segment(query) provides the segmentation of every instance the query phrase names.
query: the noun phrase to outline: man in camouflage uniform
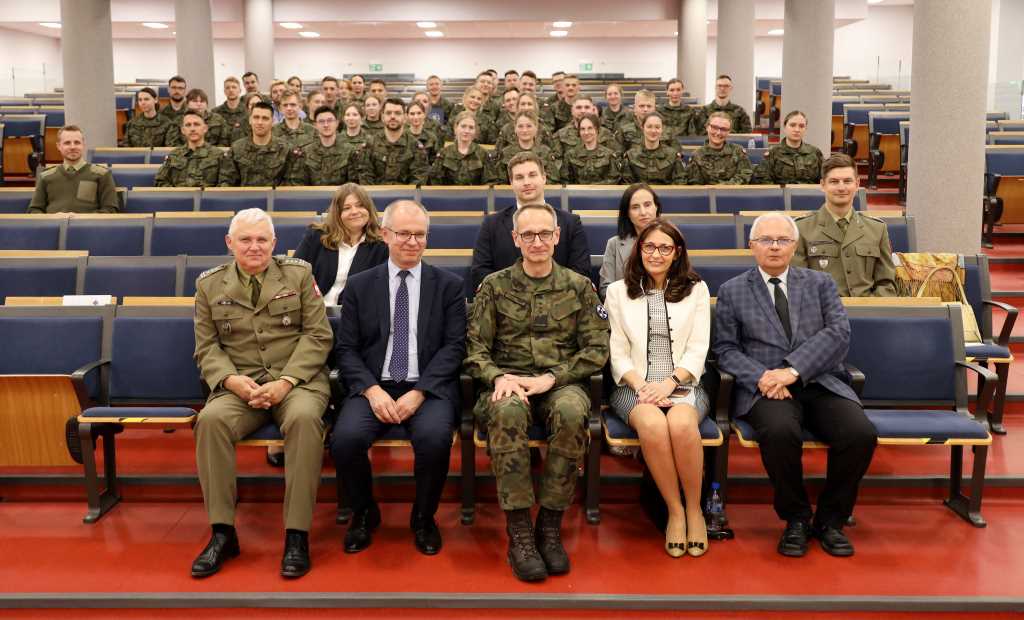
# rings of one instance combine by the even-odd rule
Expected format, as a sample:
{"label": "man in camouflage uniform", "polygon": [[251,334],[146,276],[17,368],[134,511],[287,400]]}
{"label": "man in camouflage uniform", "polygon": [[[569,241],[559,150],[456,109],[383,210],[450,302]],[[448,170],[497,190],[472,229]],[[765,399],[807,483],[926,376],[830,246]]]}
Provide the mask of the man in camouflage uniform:
{"label": "man in camouflage uniform", "polygon": [[726,141],[730,133],[731,118],[727,112],[713,112],[706,123],[708,143],[697,150],[686,168],[686,183],[692,185],[706,185],[723,184],[744,185],[749,183],[753,170],[744,148]]}
{"label": "man in camouflage uniform", "polygon": [[272,121],[273,109],[271,105],[262,101],[254,104],[249,116],[249,123],[252,129],[252,138],[244,138],[235,142],[222,158],[219,179],[219,186],[276,186],[285,182],[296,153],[287,143],[272,136]]}
{"label": "man in camouflage uniform", "polygon": [[[199,113],[203,118],[207,126],[205,141],[209,144],[215,146],[230,146],[231,131],[223,117],[208,110],[208,97],[202,89],[191,89],[186,96],[187,110]],[[186,143],[182,128],[183,113],[175,122],[174,126],[169,128],[164,143],[168,146],[182,146]]]}
{"label": "man in camouflage uniform", "polygon": [[623,151],[627,151],[636,146],[643,146],[643,120],[650,113],[655,111],[656,101],[654,94],[647,90],[639,90],[634,96],[633,114],[625,117],[619,124],[616,133],[616,140],[621,146]]}
{"label": "man in camouflage uniform", "polygon": [[562,81],[562,96],[555,102],[548,105],[542,113],[542,116],[547,116],[549,123],[556,132],[567,125],[571,124],[573,119],[572,112],[572,103],[579,94],[580,86],[580,81],[578,77],[574,75],[566,75]]}
{"label": "man in camouflage uniform", "polygon": [[821,185],[825,195],[825,203],[818,211],[797,219],[799,234],[791,265],[829,273],[836,283],[840,296],[867,297],[897,296],[895,282],[895,267],[886,224],[881,220],[853,210],[853,204],[858,192],[858,176],[855,162],[847,154],[834,154],[823,164]]}
{"label": "man in camouflage uniform", "polygon": [[[483,388],[473,411],[486,431],[500,506],[507,514],[508,556],[514,575],[527,582],[569,572],[569,559],[560,540],[562,514],[573,500],[578,464],[587,449],[587,419],[591,404],[584,385],[592,374],[600,372],[609,357],[607,316],[589,279],[559,265],[552,260],[559,233],[554,209],[547,205],[524,205],[515,213],[513,237],[523,257],[512,266],[487,276],[476,293],[467,335],[466,370]],[[540,507],[535,531],[529,511],[535,502],[527,434],[534,414],[543,419],[548,432],[548,448],[539,490]]]}
{"label": "man in camouflage uniform", "polygon": [[351,101],[356,102],[360,102],[364,101],[368,93],[366,91],[366,84],[364,76],[360,74],[354,74],[349,79],[352,91]]}
{"label": "man in camouflage uniform", "polygon": [[552,106],[562,99],[564,91],[564,79],[566,75],[564,71],[556,71],[552,73],[551,80],[552,87],[555,92],[549,96],[544,101],[544,105]]}
{"label": "man in camouflage uniform", "polygon": [[141,111],[133,115],[126,125],[123,146],[128,147],[160,147],[164,146],[168,129],[172,124],[168,117],[160,114],[156,111],[157,99],[157,92],[148,87],[139,90],[136,94],[136,100]]}
{"label": "man in camouflage uniform", "polygon": [[293,185],[320,186],[335,186],[357,181],[360,163],[361,150],[337,139],[338,122],[331,108],[324,105],[312,113],[318,135],[316,140],[301,147],[300,152],[292,168],[288,184]]}
{"label": "man in camouflage uniform", "polygon": [[155,186],[160,187],[217,187],[219,180],[220,165],[224,153],[221,149],[205,143],[207,127],[204,117],[193,109],[184,115],[181,129],[187,144],[177,148],[166,157],[155,178]]}
{"label": "man in camouflage uniform", "polygon": [[404,130],[404,105],[400,99],[392,98],[384,102],[382,116],[385,130],[365,145],[363,152],[361,170],[359,176],[361,185],[421,185],[426,183],[429,165],[427,160],[426,149],[410,134]]}
{"label": "man in camouflage uniform", "polygon": [[451,116],[449,116],[444,138],[448,140],[454,140],[455,125],[455,117],[465,110],[473,112],[477,119],[477,136],[476,141],[481,144],[495,144],[498,130],[491,115],[483,111],[484,94],[477,86],[471,86],[464,91],[462,102],[451,109]]}
{"label": "man in camouflage uniform", "polygon": [[667,103],[657,107],[657,111],[661,114],[665,122],[665,128],[664,135],[665,139],[672,139],[682,135],[699,135],[703,130],[703,126],[695,126],[694,123],[700,121],[701,115],[700,109],[689,105],[682,102],[684,91],[684,86],[681,80],[674,78],[669,81],[666,87]]}
{"label": "man in camouflage uniform", "polygon": [[167,118],[177,127],[181,117],[187,109],[185,98],[187,84],[184,78],[177,74],[169,79],[168,83],[169,103],[161,108],[159,113]]}
{"label": "man in camouflage uniform", "polygon": [[752,129],[749,115],[742,107],[730,101],[733,84],[730,76],[722,74],[718,76],[715,83],[716,93],[715,99],[702,108],[701,118],[695,120],[695,133],[699,133],[699,128],[703,127],[714,112],[725,112],[730,116],[733,130],[739,133],[750,133]]}
{"label": "man in camouflage uniform", "polygon": [[192,564],[192,577],[206,577],[218,572],[224,562],[240,554],[234,523],[237,496],[235,443],[270,422],[276,423],[284,437],[286,455],[284,517],[286,534],[280,574],[288,579],[303,576],[310,568],[308,536],[320,478],[325,427],[322,418],[331,392],[325,362],[333,344],[332,331],[309,264],[301,259],[272,257],[276,240],[270,215],[256,208],[241,211],[231,220],[226,243],[235,260],[205,272],[197,278],[195,304],[195,358],[202,378],[211,392],[194,426],[197,467],[212,533],[209,543]]}
{"label": "man in camouflage uniform", "polygon": [[300,95],[296,92],[287,89],[280,95],[279,106],[283,116],[281,121],[273,126],[272,132],[275,137],[284,140],[293,148],[302,147],[317,140],[317,130],[310,124],[304,122],[300,115],[301,110]]}
{"label": "man in camouflage uniform", "polygon": [[[529,111],[537,115],[536,98],[533,94],[522,93],[518,100],[516,113],[512,115],[512,119],[501,127],[497,134],[495,142],[495,151],[499,152],[510,145],[516,144],[518,139],[515,132],[515,119],[520,112]],[[538,125],[537,141],[549,147],[554,148],[554,138],[548,126],[538,117]]]}
{"label": "man in camouflage uniform", "polygon": [[483,95],[483,99],[480,112],[487,116],[491,123],[496,126],[501,115],[502,107],[500,99],[494,95],[496,89],[496,85],[494,79],[490,73],[485,71],[480,73],[476,79],[475,86],[480,90]]}
{"label": "man in camouflage uniform", "polygon": [[29,214],[70,212],[75,213],[117,213],[121,209],[111,171],[105,166],[88,163],[83,156],[86,151],[84,134],[78,126],[66,125],[57,132],[57,148],[62,156],[62,163],[49,167],[38,174],[34,193],[28,207]]}
{"label": "man in camouflage uniform", "polygon": [[224,120],[227,126],[227,144],[231,145],[235,141],[248,135],[247,110],[240,96],[241,87],[238,78],[230,76],[224,80],[223,91],[226,99],[224,103],[213,108],[213,112],[220,115]]}
{"label": "man in camouflage uniform", "polygon": [[[579,122],[586,114],[596,114],[598,110],[589,96],[578,96],[571,103],[571,121],[560,129],[554,135],[554,150],[558,159],[564,159],[565,153],[581,144],[579,133]],[[600,126],[598,133],[598,143],[616,153],[621,152],[621,145],[616,141],[614,133]]]}

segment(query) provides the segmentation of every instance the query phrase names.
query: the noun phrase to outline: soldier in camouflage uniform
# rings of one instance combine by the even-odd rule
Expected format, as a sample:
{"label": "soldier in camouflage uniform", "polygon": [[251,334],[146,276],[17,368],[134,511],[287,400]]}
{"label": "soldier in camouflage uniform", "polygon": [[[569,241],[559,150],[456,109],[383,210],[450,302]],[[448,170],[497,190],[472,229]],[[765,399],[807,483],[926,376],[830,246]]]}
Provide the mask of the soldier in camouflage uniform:
{"label": "soldier in camouflage uniform", "polygon": [[775,184],[818,184],[821,179],[822,153],[818,148],[803,141],[803,137],[806,130],[806,117],[802,112],[792,111],[785,117],[783,130],[784,140],[769,150],[763,162],[755,168],[752,183]]}
{"label": "soldier in camouflage uniform", "polygon": [[716,96],[714,100],[703,107],[701,111],[701,117],[694,120],[696,129],[702,128],[713,113],[722,112],[728,114],[732,122],[732,128],[737,133],[751,133],[752,127],[749,114],[739,105],[731,102],[730,98],[733,87],[731,78],[726,75],[719,75],[716,81]]}
{"label": "soldier in camouflage uniform", "polygon": [[836,283],[840,296],[868,297],[896,296],[895,271],[891,245],[885,222],[852,209],[858,193],[858,178],[856,164],[848,155],[836,153],[823,163],[821,186],[825,194],[825,204],[817,211],[796,220],[799,236],[790,264],[828,273]]}
{"label": "soldier in camouflage uniform", "polygon": [[286,143],[272,136],[272,125],[273,107],[268,103],[260,101],[253,105],[249,118],[249,123],[252,128],[252,137],[241,139],[235,142],[222,158],[219,179],[220,186],[275,186],[285,183],[289,177],[289,171],[297,154]]}
{"label": "soldier in camouflage uniform", "polygon": [[428,162],[433,162],[436,158],[443,145],[437,132],[440,128],[434,121],[427,116],[428,103],[422,103],[418,100],[414,100],[406,108],[406,130],[426,151]]}
{"label": "soldier in camouflage uniform", "polygon": [[[208,110],[208,98],[205,92],[200,89],[191,89],[186,96],[187,110],[195,111],[202,115],[207,126],[205,141],[209,144],[215,146],[230,146],[229,140],[231,132],[226,122],[219,114],[213,113]],[[182,120],[185,114],[182,114],[173,127],[169,127],[165,140],[166,146],[183,146],[186,142],[182,129]]]}
{"label": "soldier in camouflage uniform", "polygon": [[[527,582],[570,571],[569,560],[560,540],[561,516],[573,499],[578,465],[587,450],[587,419],[591,404],[585,385],[590,376],[601,371],[609,355],[607,315],[590,280],[556,264],[552,258],[559,233],[553,208],[547,205],[523,205],[514,216],[514,238],[523,255],[514,265],[485,277],[476,294],[468,327],[465,370],[482,387],[474,411],[486,433],[501,508],[507,513],[508,556],[514,575]],[[535,530],[529,512],[535,501],[531,472],[528,430],[535,415],[543,420],[548,431],[548,448],[539,489],[540,509]]]}
{"label": "soldier in camouflage uniform", "polygon": [[317,130],[308,123],[303,122],[299,115],[301,104],[299,94],[290,90],[286,90],[281,96],[279,104],[283,115],[283,121],[273,126],[272,132],[275,137],[285,141],[293,148],[300,148],[317,140]]}
{"label": "soldier in camouflage uniform", "polygon": [[703,125],[694,125],[695,121],[699,122],[702,114],[700,109],[689,105],[682,102],[684,90],[683,82],[678,79],[671,79],[666,86],[666,93],[668,100],[665,104],[658,106],[657,110],[665,120],[666,127],[664,132],[666,139],[687,135],[700,135],[703,130]]}
{"label": "soldier in camouflage uniform", "polygon": [[136,114],[126,123],[123,146],[128,147],[163,147],[167,131],[171,124],[170,120],[156,111],[157,93],[152,89],[147,87],[137,91],[136,100],[141,112]]}
{"label": "soldier in camouflage uniform", "polygon": [[367,132],[371,137],[376,137],[384,131],[385,124],[383,119],[382,112],[383,101],[371,95],[367,95],[362,102],[363,112],[364,117],[363,122],[363,130]]}
{"label": "soldier in camouflage uniform", "polygon": [[628,150],[623,157],[622,166],[622,182],[629,184],[641,182],[651,184],[686,184],[686,175],[684,165],[678,148],[662,141],[663,120],[659,113],[653,112],[644,117],[643,128],[644,136],[643,143],[635,146]]}
{"label": "soldier in camouflage uniform", "polygon": [[708,185],[721,184],[744,185],[750,182],[753,170],[746,153],[742,147],[726,142],[730,132],[731,117],[725,112],[713,112],[707,122],[708,143],[697,150],[686,168],[686,183],[693,185]]}
{"label": "soldier in camouflage uniform", "polygon": [[[596,109],[591,98],[586,96],[577,96],[572,103],[572,121],[555,132],[553,148],[560,159],[564,159],[565,152],[580,145],[579,124],[581,118],[588,114],[596,114]],[[615,139],[614,133],[599,126],[597,137],[598,143],[602,146],[617,153],[621,151],[621,147]]]}
{"label": "soldier in camouflage uniform", "polygon": [[160,187],[218,187],[221,162],[224,154],[221,149],[204,143],[207,130],[205,118],[196,111],[190,111],[183,116],[182,129],[186,145],[177,148],[167,155],[155,178],[155,186]]}
{"label": "soldier in camouflage uniform", "polygon": [[606,131],[601,125],[598,117],[593,113],[582,116],[578,124],[578,134],[579,144],[567,150],[562,157],[562,171],[563,181],[569,184],[618,184],[621,179],[621,163],[618,154],[607,147],[600,144],[599,131]]}
{"label": "soldier in camouflage uniform", "polygon": [[517,115],[516,122],[516,128],[517,140],[500,151],[495,151],[492,155],[492,170],[491,177],[496,180],[506,178],[509,162],[518,153],[528,151],[535,153],[544,163],[545,175],[549,183],[559,183],[561,178],[561,161],[554,150],[538,141],[537,136],[538,120],[532,112],[522,112]]}
{"label": "soldier in camouflage uniform", "polygon": [[601,122],[603,127],[614,133],[623,119],[628,119],[630,115],[630,111],[624,104],[622,97],[622,89],[618,84],[612,83],[607,86],[605,96],[606,104],[601,113]]}
{"label": "soldier in camouflage uniform", "polygon": [[313,113],[317,134],[317,138],[312,142],[302,145],[291,168],[287,184],[292,185],[319,186],[336,186],[357,181],[361,164],[362,148],[347,144],[338,139],[338,123],[331,108],[327,106],[322,106]]}
{"label": "soldier in camouflage uniform", "polygon": [[548,118],[554,131],[557,131],[572,121],[572,103],[579,94],[580,84],[579,78],[574,75],[566,75],[561,82],[561,95],[553,101],[549,101],[541,115]]}
{"label": "soldier in camouflage uniform", "polygon": [[361,106],[356,103],[349,103],[344,105],[344,110],[341,121],[345,130],[338,133],[338,140],[357,148],[363,148],[371,139],[370,133],[363,128],[363,122],[364,118]]}
{"label": "soldier in camouflage uniform", "polygon": [[248,110],[240,96],[241,87],[238,79],[232,76],[225,79],[223,87],[226,100],[220,105],[213,108],[213,112],[220,115],[226,123],[228,132],[227,143],[230,144],[237,140],[248,136],[249,129],[247,120]]}
{"label": "soldier in camouflage uniform", "polygon": [[363,149],[359,178],[362,185],[385,185],[389,184],[410,185],[421,185],[426,182],[429,165],[426,155],[426,149],[412,136],[404,130],[404,103],[399,99],[387,99],[384,104],[383,116],[385,128],[381,134],[371,139]]}
{"label": "soldier in camouflage uniform", "polygon": [[465,110],[455,117],[456,129],[456,141],[445,146],[434,161],[430,171],[428,180],[430,185],[480,185],[492,182],[489,153],[473,140],[476,133],[476,116]]}
{"label": "soldier in camouflage uniform", "polygon": [[161,108],[159,113],[167,118],[176,125],[180,124],[180,119],[184,114],[187,109],[185,97],[187,86],[185,79],[177,75],[170,78],[168,82],[168,89],[170,102]]}
{"label": "soldier in camouflage uniform", "polygon": [[[517,104],[517,111],[510,121],[504,124],[498,133],[495,144],[495,149],[499,152],[508,146],[515,144],[517,140],[515,128],[515,116],[521,112],[528,111],[537,114],[537,106],[536,99],[533,95],[524,93],[520,95]],[[539,124],[537,138],[542,144],[554,148],[554,138],[549,128],[543,121],[538,118]]]}
{"label": "soldier in camouflage uniform", "polygon": [[464,91],[461,104],[454,106],[451,112],[445,131],[444,140],[449,141],[454,139],[454,126],[455,118],[461,111],[468,110],[477,115],[477,142],[481,144],[494,144],[497,136],[497,129],[492,118],[482,111],[483,99],[483,92],[475,86],[471,86]]}
{"label": "soldier in camouflage uniform", "polygon": [[633,114],[622,119],[616,130],[616,140],[622,147],[623,151],[627,151],[635,146],[643,144],[644,134],[642,126],[644,118],[649,114],[656,111],[656,97],[648,90],[639,90],[634,97]]}
{"label": "soldier in camouflage uniform", "polygon": [[502,109],[502,105],[498,98],[494,95],[496,86],[493,77],[490,73],[485,71],[479,74],[476,79],[475,86],[483,95],[480,112],[486,116],[492,125],[497,125]]}

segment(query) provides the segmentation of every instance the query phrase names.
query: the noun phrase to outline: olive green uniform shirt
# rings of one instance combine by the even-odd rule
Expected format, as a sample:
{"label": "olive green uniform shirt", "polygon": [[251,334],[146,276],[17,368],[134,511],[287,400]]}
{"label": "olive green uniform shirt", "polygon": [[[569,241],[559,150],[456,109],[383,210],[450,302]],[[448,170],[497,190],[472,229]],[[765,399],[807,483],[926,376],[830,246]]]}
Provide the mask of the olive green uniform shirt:
{"label": "olive green uniform shirt", "polygon": [[166,157],[155,178],[155,186],[160,187],[218,187],[221,162],[224,155],[223,149],[205,144],[193,150],[187,145],[176,148]]}
{"label": "olive green uniform shirt", "polygon": [[846,219],[845,232],[837,219],[825,205],[812,214],[796,219],[800,235],[790,264],[828,273],[835,280],[840,296],[864,297],[873,296],[896,296],[895,269],[890,241],[886,225],[882,220],[851,210]]}
{"label": "olive green uniform shirt", "polygon": [[605,106],[600,115],[602,126],[611,131],[615,132],[622,121],[627,120],[632,116],[632,112],[625,105],[621,105],[618,112],[612,111],[609,106]]}
{"label": "olive green uniform shirt", "polygon": [[[572,121],[569,124],[563,127],[554,134],[554,148],[557,154],[560,158],[564,158],[564,153],[574,147],[582,145],[582,141],[579,135],[577,126]],[[602,127],[599,127],[597,140],[599,145],[603,146],[617,153],[621,152],[621,146],[617,140],[614,133]]]}
{"label": "olive green uniform shirt", "polygon": [[699,107],[683,104],[677,107],[666,103],[656,107],[657,111],[664,119],[665,130],[664,134],[669,137],[700,135],[704,134],[704,126],[699,124],[701,117],[701,111]]}
{"label": "olive green uniform shirt", "polygon": [[71,168],[64,164],[54,165],[41,172],[37,179],[34,193],[28,208],[28,213],[93,213],[97,212],[116,213],[121,211],[111,171],[105,166],[93,164],[80,160],[77,165]]}
{"label": "olive green uniform shirt", "polygon": [[494,182],[507,183],[508,175],[508,163],[518,153],[528,151],[535,153],[544,164],[544,169],[547,183],[554,184],[561,182],[561,162],[554,150],[536,141],[531,149],[524,149],[516,142],[500,151],[493,151],[492,156],[492,178],[499,180]]}

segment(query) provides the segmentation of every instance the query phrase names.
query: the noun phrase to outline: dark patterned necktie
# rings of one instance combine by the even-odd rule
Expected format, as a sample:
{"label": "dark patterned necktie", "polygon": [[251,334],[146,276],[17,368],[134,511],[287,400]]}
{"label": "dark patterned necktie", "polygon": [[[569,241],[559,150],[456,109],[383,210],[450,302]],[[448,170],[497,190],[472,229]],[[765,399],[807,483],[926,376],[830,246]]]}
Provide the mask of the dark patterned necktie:
{"label": "dark patterned necktie", "polygon": [[408,375],[409,315],[409,297],[406,279],[411,273],[405,269],[397,273],[401,279],[395,299],[394,313],[392,331],[392,353],[389,365],[389,372],[392,380],[397,382],[404,381]]}
{"label": "dark patterned necktie", "polygon": [[781,286],[781,280],[775,276],[767,280],[774,285],[774,302],[776,311],[781,322],[788,339],[792,340],[792,329],[790,323],[790,318],[788,304],[788,300]]}

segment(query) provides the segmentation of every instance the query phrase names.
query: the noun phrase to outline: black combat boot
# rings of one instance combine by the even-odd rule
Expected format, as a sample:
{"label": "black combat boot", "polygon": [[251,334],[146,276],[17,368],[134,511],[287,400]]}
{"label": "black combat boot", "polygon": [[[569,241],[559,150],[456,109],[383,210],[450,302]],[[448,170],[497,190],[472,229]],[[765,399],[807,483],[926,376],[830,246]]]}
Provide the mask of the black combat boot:
{"label": "black combat boot", "polygon": [[509,538],[508,560],[516,577],[527,582],[545,580],[548,574],[545,564],[535,545],[533,527],[529,509],[506,510],[507,524],[506,530]]}
{"label": "black combat boot", "polygon": [[560,533],[563,511],[551,510],[541,506],[538,514],[535,535],[536,546],[546,566],[548,574],[555,575],[568,573],[570,569],[570,564],[568,556],[562,544]]}

